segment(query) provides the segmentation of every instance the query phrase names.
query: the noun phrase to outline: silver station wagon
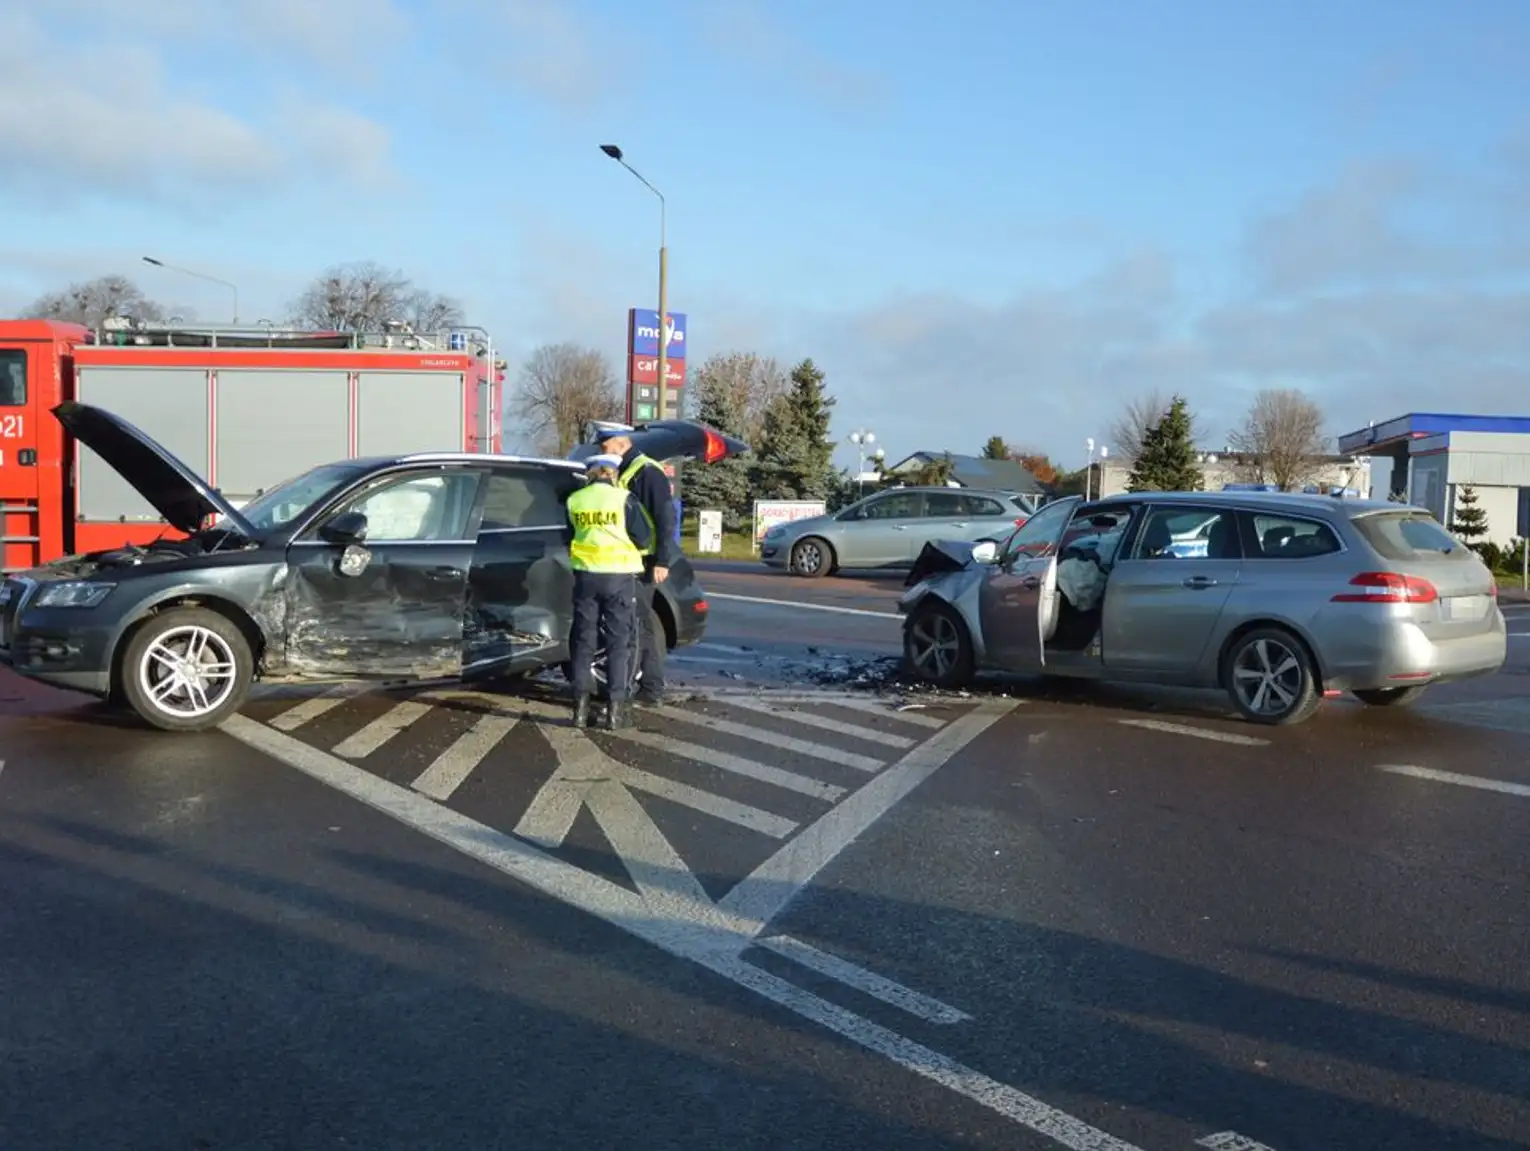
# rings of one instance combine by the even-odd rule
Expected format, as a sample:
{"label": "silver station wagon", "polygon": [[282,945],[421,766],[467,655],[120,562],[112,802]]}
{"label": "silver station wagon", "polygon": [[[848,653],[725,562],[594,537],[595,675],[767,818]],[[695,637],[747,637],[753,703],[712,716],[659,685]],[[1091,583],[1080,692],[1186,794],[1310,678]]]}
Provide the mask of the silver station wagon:
{"label": "silver station wagon", "polygon": [[1223,689],[1246,720],[1289,725],[1309,718],[1323,699],[1349,692],[1368,705],[1385,706],[1412,702],[1430,685],[1493,673],[1506,661],[1506,629],[1493,576],[1482,560],[1423,509],[1389,502],[1282,493],[1136,493],[1090,502],[1074,496],[1048,504],[1003,540],[931,542],[910,571],[899,607],[904,616],[904,661],[913,675],[943,687],[960,687],[980,670]]}

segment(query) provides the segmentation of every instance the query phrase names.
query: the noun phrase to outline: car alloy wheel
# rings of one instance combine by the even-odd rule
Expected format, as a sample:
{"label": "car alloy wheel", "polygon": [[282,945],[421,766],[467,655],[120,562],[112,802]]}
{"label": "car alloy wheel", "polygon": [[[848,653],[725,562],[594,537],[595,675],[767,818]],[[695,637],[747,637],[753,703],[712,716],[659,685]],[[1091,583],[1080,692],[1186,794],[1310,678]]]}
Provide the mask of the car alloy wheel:
{"label": "car alloy wheel", "polygon": [[235,623],[218,613],[204,608],[172,608],[145,621],[129,638],[121,660],[120,693],[132,710],[154,727],[171,731],[192,731],[213,727],[242,706],[253,678],[253,660],[249,644]]}
{"label": "car alloy wheel", "polygon": [[791,558],[791,568],[798,575],[809,577],[817,577],[826,573],[829,563],[826,546],[816,539],[810,538],[798,542],[792,549]]}
{"label": "car alloy wheel", "polygon": [[905,624],[904,637],[905,661],[914,674],[926,681],[944,688],[957,687],[969,681],[973,673],[973,657],[970,642],[964,627],[951,610],[942,604],[931,604],[919,609]]}
{"label": "car alloy wheel", "polygon": [[1298,722],[1310,715],[1320,702],[1311,661],[1300,641],[1284,630],[1272,627],[1259,629],[1243,636],[1230,654],[1226,684],[1234,702],[1245,717],[1255,722],[1283,725]]}

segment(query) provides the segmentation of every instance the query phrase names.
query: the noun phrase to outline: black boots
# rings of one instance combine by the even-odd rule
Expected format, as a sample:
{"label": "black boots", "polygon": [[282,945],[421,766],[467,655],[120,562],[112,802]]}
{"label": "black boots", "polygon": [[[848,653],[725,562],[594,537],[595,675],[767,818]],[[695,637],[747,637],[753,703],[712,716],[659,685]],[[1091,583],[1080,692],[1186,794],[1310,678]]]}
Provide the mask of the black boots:
{"label": "black boots", "polygon": [[633,723],[631,713],[631,703],[627,701],[612,701],[608,706],[605,725],[606,730],[619,730],[631,727]]}
{"label": "black boots", "polygon": [[585,729],[589,727],[589,719],[590,699],[589,695],[580,695],[575,697],[573,720],[573,727],[580,729]]}

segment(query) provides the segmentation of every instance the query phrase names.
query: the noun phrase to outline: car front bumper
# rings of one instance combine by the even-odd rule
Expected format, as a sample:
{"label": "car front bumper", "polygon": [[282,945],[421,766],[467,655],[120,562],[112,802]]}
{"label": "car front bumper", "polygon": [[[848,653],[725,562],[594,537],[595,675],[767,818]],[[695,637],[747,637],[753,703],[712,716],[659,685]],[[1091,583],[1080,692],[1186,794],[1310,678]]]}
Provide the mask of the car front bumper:
{"label": "car front bumper", "polygon": [[111,658],[118,630],[115,623],[93,622],[87,618],[91,613],[77,609],[51,609],[31,607],[25,612],[24,621],[17,621],[14,633],[8,637],[8,647],[0,653],[0,661],[20,675],[54,686],[102,697],[111,693]]}

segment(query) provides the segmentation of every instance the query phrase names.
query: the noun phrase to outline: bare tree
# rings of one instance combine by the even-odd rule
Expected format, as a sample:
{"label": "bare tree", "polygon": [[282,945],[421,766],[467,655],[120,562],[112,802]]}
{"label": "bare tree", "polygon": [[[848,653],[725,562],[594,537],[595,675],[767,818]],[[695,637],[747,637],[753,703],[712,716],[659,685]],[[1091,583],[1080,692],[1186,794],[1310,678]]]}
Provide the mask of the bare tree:
{"label": "bare tree", "polygon": [[[1112,456],[1127,464],[1134,461],[1141,452],[1144,439],[1170,409],[1173,399],[1171,394],[1155,389],[1128,402],[1110,427],[1106,443]],[[1199,438],[1200,431],[1192,417],[1191,437],[1193,441]]]}
{"label": "bare tree", "polygon": [[727,409],[741,413],[740,427],[730,430],[751,444],[758,444],[762,430],[766,412],[775,401],[786,394],[790,386],[788,374],[775,359],[751,353],[732,352],[712,355],[696,371],[693,384],[688,383],[685,391],[700,396],[705,387],[727,394]]}
{"label": "bare tree", "polygon": [[1229,437],[1229,446],[1244,457],[1244,466],[1251,475],[1257,475],[1258,482],[1273,483],[1285,492],[1307,483],[1323,467],[1321,458],[1328,451],[1328,439],[1322,432],[1324,417],[1318,405],[1299,389],[1264,389],[1256,395],[1241,427]]}
{"label": "bare tree", "polygon": [[577,443],[587,421],[617,419],[622,416],[622,402],[614,372],[603,353],[569,343],[541,346],[532,353],[524,368],[514,405],[517,413],[537,440],[540,449],[564,457]]}
{"label": "bare tree", "polygon": [[438,332],[465,322],[461,305],[457,299],[419,288],[400,271],[386,268],[372,261],[329,267],[317,277],[289,307],[288,321],[296,326],[347,331],[381,331],[388,322],[399,321],[407,323],[418,333]]}
{"label": "bare tree", "polygon": [[24,318],[50,319],[77,323],[98,329],[105,320],[124,315],[138,321],[161,322],[166,318],[166,311],[162,306],[146,297],[136,284],[121,275],[107,275],[88,281],[75,283],[63,290],[45,295],[36,300],[23,311]]}

